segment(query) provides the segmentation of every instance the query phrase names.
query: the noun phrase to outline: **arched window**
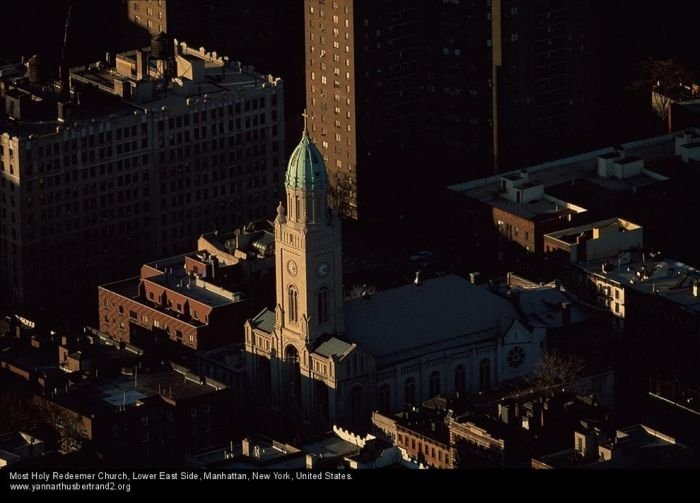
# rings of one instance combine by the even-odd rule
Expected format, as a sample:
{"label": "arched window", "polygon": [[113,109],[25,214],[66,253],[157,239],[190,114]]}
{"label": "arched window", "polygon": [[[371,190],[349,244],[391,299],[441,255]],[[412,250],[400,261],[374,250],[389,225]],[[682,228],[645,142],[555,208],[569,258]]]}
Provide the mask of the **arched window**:
{"label": "arched window", "polygon": [[464,392],[466,389],[466,373],[464,365],[460,365],[455,368],[454,375],[454,385],[455,391],[460,392]]}
{"label": "arched window", "polygon": [[319,290],[318,297],[318,323],[324,323],[328,321],[328,303],[329,291],[327,287],[323,287]]}
{"label": "arched window", "polygon": [[297,303],[298,299],[298,292],[296,288],[291,284],[288,288],[288,314],[290,322],[296,322],[298,317]]}
{"label": "arched window", "polygon": [[480,390],[482,391],[486,391],[490,389],[490,377],[491,373],[490,368],[490,359],[483,359],[480,363],[480,370],[479,374]]}
{"label": "arched window", "polygon": [[440,394],[440,373],[437,371],[435,371],[430,374],[429,381],[429,385],[430,397],[436,396]]}
{"label": "arched window", "polygon": [[408,378],[404,384],[404,398],[405,404],[415,404],[415,378]]}
{"label": "arched window", "polygon": [[290,363],[294,364],[298,364],[299,360],[299,355],[298,351],[295,346],[294,346],[290,344],[286,347],[285,352],[285,360]]}
{"label": "arched window", "polygon": [[389,384],[384,384],[379,387],[378,394],[378,406],[380,411],[385,412],[390,412],[391,408],[391,388]]}

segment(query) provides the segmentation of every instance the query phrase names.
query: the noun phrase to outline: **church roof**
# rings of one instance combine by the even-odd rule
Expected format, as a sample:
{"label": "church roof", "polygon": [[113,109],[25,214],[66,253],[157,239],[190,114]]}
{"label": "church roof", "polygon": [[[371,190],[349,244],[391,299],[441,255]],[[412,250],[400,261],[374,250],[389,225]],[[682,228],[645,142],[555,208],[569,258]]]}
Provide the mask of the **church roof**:
{"label": "church roof", "polygon": [[369,298],[359,298],[345,303],[345,334],[349,341],[355,342],[364,350],[372,353],[378,357],[431,345],[461,337],[473,338],[474,342],[494,336],[489,331],[498,328],[502,319],[516,319],[518,315],[511,303],[505,299],[456,275],[448,275],[425,281],[419,287],[413,284],[376,293]]}
{"label": "church roof", "polygon": [[323,342],[316,348],[315,353],[325,357],[329,357],[335,355],[340,356],[347,352],[354,345],[334,337],[331,338]]}
{"label": "church roof", "polygon": [[305,130],[300,142],[293,152],[289,161],[285,178],[285,184],[287,188],[296,189],[309,190],[326,189],[328,186],[328,176],[322,155]]}
{"label": "church roof", "polygon": [[275,312],[266,308],[256,315],[251,321],[252,327],[263,331],[270,334],[273,332],[275,321]]}

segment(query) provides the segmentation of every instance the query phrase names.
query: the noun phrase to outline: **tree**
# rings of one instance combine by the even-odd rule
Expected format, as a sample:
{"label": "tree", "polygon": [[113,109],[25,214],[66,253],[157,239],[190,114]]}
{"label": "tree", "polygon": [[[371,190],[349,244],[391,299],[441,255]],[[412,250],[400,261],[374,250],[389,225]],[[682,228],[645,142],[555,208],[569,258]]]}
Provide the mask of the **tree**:
{"label": "tree", "polygon": [[671,104],[681,98],[684,92],[691,88],[695,78],[690,71],[673,59],[659,59],[651,58],[641,63],[643,77],[639,80],[633,82],[631,86],[632,90],[640,91],[644,93],[651,92],[653,109],[666,124],[668,118]]}
{"label": "tree", "polygon": [[579,380],[584,366],[583,362],[579,357],[571,355],[567,356],[561,355],[555,352],[551,352],[546,354],[536,367],[534,372],[529,380],[529,384],[534,390],[547,393],[561,392],[582,392]]}
{"label": "tree", "polygon": [[84,441],[87,437],[87,432],[83,424],[81,416],[77,413],[64,408],[48,400],[36,396],[35,404],[42,420],[56,431],[59,437],[58,444],[60,452],[67,453],[76,451],[81,449]]}

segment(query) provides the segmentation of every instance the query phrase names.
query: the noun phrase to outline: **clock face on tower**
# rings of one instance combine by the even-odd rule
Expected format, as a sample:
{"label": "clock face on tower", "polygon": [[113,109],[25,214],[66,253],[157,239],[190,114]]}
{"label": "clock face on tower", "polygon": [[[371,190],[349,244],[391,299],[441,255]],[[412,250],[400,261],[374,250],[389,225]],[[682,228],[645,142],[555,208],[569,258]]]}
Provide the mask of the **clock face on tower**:
{"label": "clock face on tower", "polygon": [[289,260],[287,264],[287,269],[290,275],[294,276],[297,274],[298,268],[297,270],[297,265],[293,260]]}
{"label": "clock face on tower", "polygon": [[319,277],[323,277],[327,276],[329,271],[329,267],[328,263],[324,262],[323,262],[318,265],[317,270],[317,274]]}

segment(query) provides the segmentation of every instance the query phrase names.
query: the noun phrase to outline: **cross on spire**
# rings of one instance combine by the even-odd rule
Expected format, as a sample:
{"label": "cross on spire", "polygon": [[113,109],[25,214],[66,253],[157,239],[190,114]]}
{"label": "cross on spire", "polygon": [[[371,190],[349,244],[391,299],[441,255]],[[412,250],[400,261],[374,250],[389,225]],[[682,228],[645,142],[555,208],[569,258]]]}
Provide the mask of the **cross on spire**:
{"label": "cross on spire", "polygon": [[307,128],[307,122],[308,116],[306,108],[305,108],[302,113],[301,115],[302,115],[304,122],[304,124],[303,133],[306,134],[308,133]]}

